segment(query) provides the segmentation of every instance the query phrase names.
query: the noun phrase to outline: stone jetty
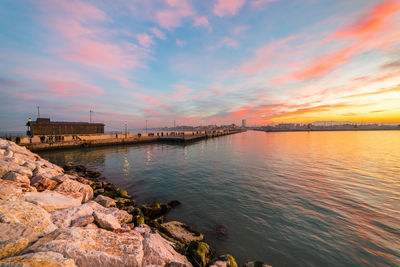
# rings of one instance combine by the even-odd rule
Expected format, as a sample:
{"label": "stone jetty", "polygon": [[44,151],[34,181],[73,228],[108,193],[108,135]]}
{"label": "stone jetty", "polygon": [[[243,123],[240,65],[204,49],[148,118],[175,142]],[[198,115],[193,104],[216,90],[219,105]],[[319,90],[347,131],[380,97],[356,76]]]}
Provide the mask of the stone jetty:
{"label": "stone jetty", "polygon": [[[0,266],[166,266],[170,267],[199,266],[237,267],[235,259],[230,255],[217,256],[210,246],[205,242],[202,234],[179,222],[163,222],[163,215],[180,203],[176,201],[165,204],[155,202],[137,207],[135,202],[126,191],[106,182],[101,182],[96,178],[101,174],[86,170],[84,166],[66,166],[62,168],[43,159],[26,148],[0,138]],[[87,178],[81,176],[82,171]]]}

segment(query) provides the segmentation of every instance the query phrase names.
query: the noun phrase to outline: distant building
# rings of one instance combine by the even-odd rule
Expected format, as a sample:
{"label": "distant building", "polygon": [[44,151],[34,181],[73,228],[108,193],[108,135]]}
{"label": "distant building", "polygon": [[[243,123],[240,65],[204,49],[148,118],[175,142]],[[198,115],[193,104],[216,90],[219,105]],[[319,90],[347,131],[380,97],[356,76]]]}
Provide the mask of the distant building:
{"label": "distant building", "polygon": [[246,128],[246,121],[244,118],[242,121],[242,128]]}
{"label": "distant building", "polygon": [[26,125],[28,127],[27,136],[44,135],[66,135],[89,134],[104,134],[104,124],[100,123],[75,122],[51,122],[49,118],[37,118],[37,120],[33,122],[30,118]]}
{"label": "distant building", "polygon": [[280,128],[288,129],[295,128],[297,124],[291,123],[281,123],[279,124],[275,127]]}
{"label": "distant building", "polygon": [[350,125],[352,125],[355,123],[348,121],[316,121],[311,123],[313,124],[311,125],[316,126],[322,126],[326,127],[333,126]]}

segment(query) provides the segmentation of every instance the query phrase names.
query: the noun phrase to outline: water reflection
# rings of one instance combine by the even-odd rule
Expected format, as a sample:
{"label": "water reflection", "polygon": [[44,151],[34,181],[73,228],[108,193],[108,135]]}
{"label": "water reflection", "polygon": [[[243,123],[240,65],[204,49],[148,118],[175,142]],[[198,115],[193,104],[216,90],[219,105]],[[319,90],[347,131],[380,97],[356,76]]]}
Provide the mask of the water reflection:
{"label": "water reflection", "polygon": [[[188,146],[161,144],[148,144],[137,146],[114,147],[41,153],[52,161],[62,164],[68,161],[86,164],[102,172],[120,186],[125,188],[141,202],[152,200],[167,201],[178,199],[184,204],[169,215],[169,219],[176,219],[188,223],[206,234],[207,240],[221,253],[233,253],[241,264],[248,260],[262,260],[274,266],[400,266],[400,131],[386,132],[332,132],[276,133],[250,132],[201,141]],[[222,225],[227,231],[226,237],[219,238],[215,228]]]}

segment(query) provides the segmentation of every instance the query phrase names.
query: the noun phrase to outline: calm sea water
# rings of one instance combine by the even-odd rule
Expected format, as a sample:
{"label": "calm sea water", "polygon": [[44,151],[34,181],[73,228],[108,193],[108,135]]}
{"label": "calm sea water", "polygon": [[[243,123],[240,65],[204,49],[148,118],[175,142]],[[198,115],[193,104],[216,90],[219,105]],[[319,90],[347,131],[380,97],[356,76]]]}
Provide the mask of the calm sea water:
{"label": "calm sea water", "polygon": [[[151,144],[49,152],[41,153],[43,157],[61,165],[69,161],[84,164],[91,168],[102,172],[109,180],[126,189],[140,202],[155,200],[165,202],[176,199],[184,203],[168,215],[168,220],[180,220],[205,233],[207,241],[221,254],[231,252],[241,264],[250,260],[261,260],[274,266],[400,266],[400,131],[340,132],[314,132],[270,133],[249,131],[243,133],[201,141],[188,145]],[[216,235],[216,228],[221,226],[227,229],[227,237]]]}

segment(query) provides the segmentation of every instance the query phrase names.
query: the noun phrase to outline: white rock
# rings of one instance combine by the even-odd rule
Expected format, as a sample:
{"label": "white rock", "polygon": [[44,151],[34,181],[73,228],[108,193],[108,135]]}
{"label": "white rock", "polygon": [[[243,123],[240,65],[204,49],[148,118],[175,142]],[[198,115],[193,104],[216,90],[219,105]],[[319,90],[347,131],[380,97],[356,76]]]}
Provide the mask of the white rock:
{"label": "white rock", "polygon": [[93,198],[93,189],[88,185],[86,185],[68,178],[67,179],[63,179],[63,182],[57,185],[54,189],[54,190],[58,192],[69,193],[78,193],[82,194],[82,202],[84,203],[88,201]]}
{"label": "white rock", "polygon": [[27,168],[33,172],[35,170],[36,166],[34,162],[29,160],[25,159],[25,161],[22,165],[22,166]]}
{"label": "white rock", "polygon": [[39,167],[46,169],[47,168],[51,169],[58,172],[59,174],[63,173],[63,169],[60,167],[46,160],[40,158],[40,159],[36,161],[36,166]]}
{"label": "white rock", "polygon": [[39,166],[39,168],[36,164],[36,167],[33,172],[33,175],[36,176],[40,176],[45,177],[49,179],[53,179],[52,178],[57,176],[61,174],[61,173],[56,170],[49,168],[43,168]]}
{"label": "white rock", "polygon": [[53,252],[39,252],[37,253],[30,253],[1,260],[0,263],[0,267],[12,266],[15,267],[73,267],[77,267],[73,259],[69,259],[65,258],[62,254]]}
{"label": "white rock", "polygon": [[12,158],[14,154],[14,152],[10,150],[6,150],[8,151],[4,152],[4,156],[3,154],[4,157],[8,157]]}
{"label": "white rock", "polygon": [[5,158],[0,158],[0,178],[1,178],[10,171],[13,171],[19,169],[20,167],[19,165],[13,162],[6,161]]}
{"label": "white rock", "polygon": [[29,168],[21,166],[21,167],[14,171],[16,172],[26,176],[29,178],[31,178],[33,174],[33,173]]}
{"label": "white rock", "polygon": [[157,233],[148,233],[146,232],[142,234],[143,238],[144,238],[143,243],[143,247],[144,253],[142,265],[144,266],[151,265],[161,265],[163,266],[168,263],[172,262],[179,263],[183,264],[187,266],[192,266],[192,264],[188,261],[186,257],[180,254],[173,249],[172,243],[168,241],[163,238]]}
{"label": "white rock", "polygon": [[25,193],[25,200],[32,203],[36,204],[42,207],[48,211],[48,212],[52,212],[57,210],[66,209],[78,206],[80,206],[81,203],[72,198],[68,197],[56,192],[52,191],[44,191],[42,192],[29,192]]}
{"label": "white rock", "polygon": [[131,215],[127,212],[114,207],[110,208],[106,208],[97,203],[93,201],[90,201],[81,206],[87,205],[85,206],[89,206],[95,211],[97,211],[106,214],[110,214],[114,217],[117,218],[120,224],[130,223],[132,220],[132,215]]}
{"label": "white rock", "polygon": [[23,250],[29,243],[35,241],[37,238],[32,229],[28,228],[27,227],[17,223],[0,223],[0,259],[13,256],[17,254]]}
{"label": "white rock", "polygon": [[91,206],[85,204],[76,207],[62,210],[52,213],[51,218],[54,224],[59,227],[70,227],[72,221],[76,220],[81,217],[92,216],[93,212],[93,210]]}
{"label": "white rock", "polygon": [[100,266],[104,267],[113,266],[142,266],[143,254],[142,236],[134,231],[120,233],[116,233],[101,229],[91,229],[76,227],[59,229],[39,240],[26,250],[28,251],[39,252],[51,251],[61,253],[65,257],[74,259],[77,266]]}
{"label": "white rock", "polygon": [[33,230],[33,231],[37,236],[41,236],[48,233],[54,231],[57,227],[51,222],[50,215],[46,210],[41,207],[31,203],[25,201],[17,200],[8,200],[0,202],[0,222],[5,223],[18,223],[23,225]]}
{"label": "white rock", "polygon": [[14,182],[24,183],[28,185],[30,185],[30,179],[25,175],[19,173],[15,171],[11,171],[9,172],[3,176],[3,179],[7,180],[16,181]]}
{"label": "white rock", "polygon": [[121,228],[121,226],[118,221],[119,220],[110,214],[106,214],[96,211],[93,214],[95,221],[101,228],[112,231],[117,229]]}
{"label": "white rock", "polygon": [[4,180],[0,179],[0,200],[14,200],[18,199],[20,200],[24,200],[24,196],[22,187],[16,182],[8,180]]}

